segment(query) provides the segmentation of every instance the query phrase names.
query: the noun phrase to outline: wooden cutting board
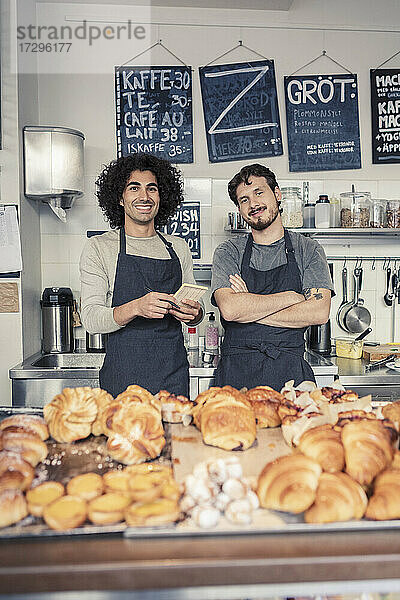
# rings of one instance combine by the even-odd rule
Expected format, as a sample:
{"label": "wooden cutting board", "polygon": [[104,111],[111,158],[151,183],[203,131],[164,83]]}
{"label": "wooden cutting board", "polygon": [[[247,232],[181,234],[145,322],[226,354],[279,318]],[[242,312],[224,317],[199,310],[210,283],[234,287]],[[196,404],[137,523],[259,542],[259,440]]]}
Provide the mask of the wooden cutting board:
{"label": "wooden cutting board", "polygon": [[382,345],[372,347],[364,346],[363,353],[363,357],[370,361],[370,362],[374,362],[385,358],[390,355],[396,355],[400,356],[400,344],[380,344]]}
{"label": "wooden cutting board", "polygon": [[[186,427],[180,424],[171,425],[171,452],[175,478],[180,482],[193,471],[193,467],[198,463],[218,458],[225,458],[233,454],[232,452],[204,444],[199,430],[192,425]],[[286,455],[292,452],[283,439],[281,427],[257,430],[257,438],[253,446],[246,450],[234,452],[241,462],[244,476],[252,478],[257,477],[266,464],[280,456]]]}

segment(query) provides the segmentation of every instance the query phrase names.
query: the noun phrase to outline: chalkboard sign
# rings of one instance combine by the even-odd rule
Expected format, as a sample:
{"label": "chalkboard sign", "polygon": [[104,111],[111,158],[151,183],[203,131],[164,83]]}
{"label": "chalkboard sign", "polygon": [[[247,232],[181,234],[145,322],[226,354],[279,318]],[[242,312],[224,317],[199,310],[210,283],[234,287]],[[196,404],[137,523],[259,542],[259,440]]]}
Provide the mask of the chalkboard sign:
{"label": "chalkboard sign", "polygon": [[287,126],[288,136],[289,168],[290,172],[329,170],[361,169],[357,76],[349,73],[339,75],[324,75],[292,76],[284,78],[285,88]]}
{"label": "chalkboard sign", "polygon": [[118,157],[144,152],[169,160],[174,163],[193,163],[192,81],[191,68],[186,66],[170,67],[148,67],[125,66],[115,68],[116,114],[117,148]]}
{"label": "chalkboard sign", "polygon": [[213,163],[282,155],[282,145],[279,112],[275,79],[274,64],[272,60],[250,62],[203,67],[199,69],[209,160]]}
{"label": "chalkboard sign", "polygon": [[174,215],[170,218],[167,224],[164,228],[164,232],[169,234],[176,235],[183,238],[187,243],[192,253],[192,258],[197,259],[201,258],[200,233],[200,202],[184,202],[178,209]]}
{"label": "chalkboard sign", "polygon": [[387,69],[371,70],[370,74],[371,80],[371,106],[372,128],[372,146],[373,164],[400,164],[400,68],[395,69]]}

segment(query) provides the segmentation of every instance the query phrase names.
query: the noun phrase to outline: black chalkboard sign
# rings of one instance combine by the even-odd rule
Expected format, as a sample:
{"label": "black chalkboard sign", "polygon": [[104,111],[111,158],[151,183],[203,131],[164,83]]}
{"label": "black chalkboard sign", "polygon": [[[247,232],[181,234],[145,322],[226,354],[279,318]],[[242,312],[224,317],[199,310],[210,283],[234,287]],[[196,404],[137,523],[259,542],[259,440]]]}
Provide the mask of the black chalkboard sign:
{"label": "black chalkboard sign", "polygon": [[400,68],[396,69],[382,69],[370,71],[371,83],[371,106],[372,128],[372,148],[373,164],[400,164]]}
{"label": "black chalkboard sign", "polygon": [[279,112],[273,59],[249,62],[202,67],[199,69],[209,160],[213,163],[282,155],[282,145]]}
{"label": "black chalkboard sign", "polygon": [[292,76],[284,78],[285,90],[289,159],[289,168],[290,172],[329,170],[361,169],[357,76],[349,73],[340,75],[324,75]]}
{"label": "black chalkboard sign", "polygon": [[200,233],[200,202],[184,202],[169,220],[167,224],[164,228],[164,232],[181,237],[187,242],[192,253],[192,258],[197,259],[201,258]]}
{"label": "black chalkboard sign", "polygon": [[117,157],[143,152],[149,153],[176,163],[193,163],[192,81],[191,67],[181,66],[149,67],[125,66],[115,68],[116,118],[117,144]]}

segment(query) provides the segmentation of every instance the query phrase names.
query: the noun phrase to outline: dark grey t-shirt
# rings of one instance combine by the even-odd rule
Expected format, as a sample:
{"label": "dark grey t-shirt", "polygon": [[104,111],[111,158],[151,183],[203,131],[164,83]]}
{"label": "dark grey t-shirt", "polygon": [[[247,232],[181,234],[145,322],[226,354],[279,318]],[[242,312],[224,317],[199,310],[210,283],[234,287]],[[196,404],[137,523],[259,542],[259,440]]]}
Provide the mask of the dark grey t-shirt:
{"label": "dark grey t-shirt", "polygon": [[[299,233],[290,231],[289,235],[292,242],[296,261],[299,268],[303,291],[309,288],[315,288],[334,289],[324,250],[318,242]],[[247,234],[234,237],[221,243],[215,250],[213,259],[211,288],[213,304],[215,304],[213,294],[217,289],[230,287],[229,275],[239,273],[248,235]],[[268,270],[273,269],[286,263],[285,245],[283,236],[281,239],[269,245],[262,245],[254,243],[249,267],[259,270]]]}

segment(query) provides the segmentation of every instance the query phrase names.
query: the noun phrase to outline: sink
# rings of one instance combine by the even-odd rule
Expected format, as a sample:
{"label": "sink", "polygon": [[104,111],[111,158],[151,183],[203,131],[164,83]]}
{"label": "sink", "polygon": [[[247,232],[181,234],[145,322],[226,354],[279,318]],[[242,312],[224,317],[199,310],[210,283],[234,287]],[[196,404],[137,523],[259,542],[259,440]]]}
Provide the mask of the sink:
{"label": "sink", "polygon": [[104,359],[104,353],[57,353],[52,354],[46,354],[30,363],[32,367],[39,368],[82,369],[100,369]]}

